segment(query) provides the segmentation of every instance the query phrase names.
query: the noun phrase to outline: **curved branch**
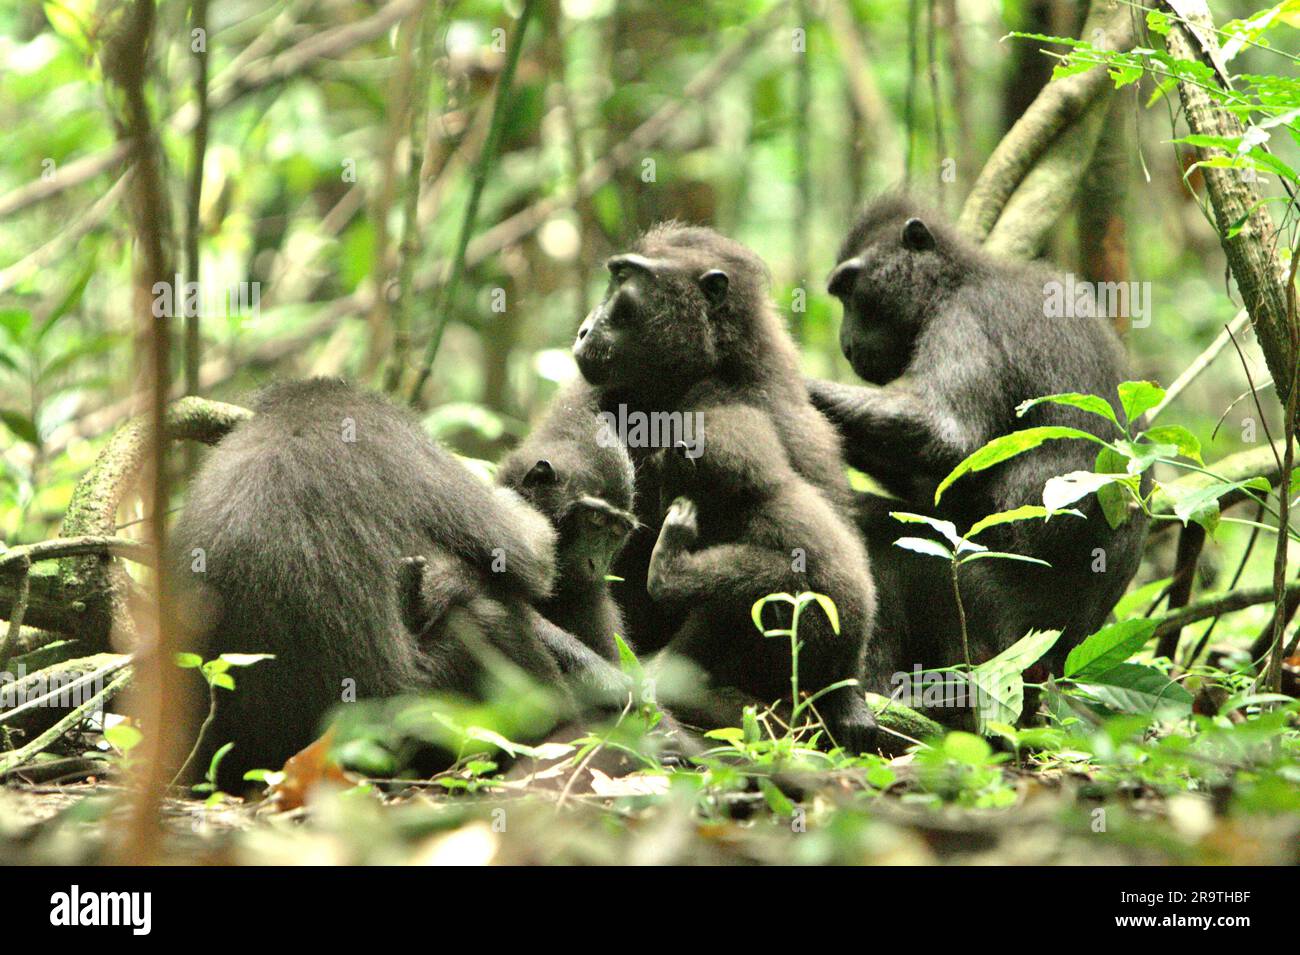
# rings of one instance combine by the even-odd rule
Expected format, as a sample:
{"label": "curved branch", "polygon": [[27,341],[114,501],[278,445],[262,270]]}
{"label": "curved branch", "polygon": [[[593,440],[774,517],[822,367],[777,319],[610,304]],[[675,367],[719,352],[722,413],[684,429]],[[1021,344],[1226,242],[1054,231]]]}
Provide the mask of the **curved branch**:
{"label": "curved branch", "polygon": [[[991,154],[966,200],[957,225],[979,242],[989,236],[1008,202],[1054,141],[1100,98],[1108,98],[1110,83],[1105,67],[1096,68],[1048,83]],[[1117,0],[1093,0],[1081,32],[1097,47],[1112,50],[1128,50],[1134,43],[1133,13],[1128,5]],[[1087,155],[1074,155],[1077,170],[1085,169],[1092,155],[1090,149]]]}
{"label": "curved branch", "polygon": [[[1175,611],[1171,611],[1157,617],[1158,623],[1153,635],[1158,638],[1180,630],[1191,623],[1254,606],[1273,602],[1275,597],[1272,586],[1236,590],[1197,601]],[[1300,597],[1300,582],[1287,586],[1285,593],[1286,598],[1293,599]]]}

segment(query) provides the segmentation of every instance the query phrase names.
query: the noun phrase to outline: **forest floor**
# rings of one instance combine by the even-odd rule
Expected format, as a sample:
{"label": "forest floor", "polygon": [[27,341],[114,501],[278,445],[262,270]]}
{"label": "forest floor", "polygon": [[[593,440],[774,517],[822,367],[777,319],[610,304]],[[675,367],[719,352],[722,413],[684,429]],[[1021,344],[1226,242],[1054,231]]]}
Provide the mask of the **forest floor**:
{"label": "forest floor", "polygon": [[[1258,778],[1196,792],[1175,792],[1131,778],[1105,783],[1080,752],[1074,766],[1003,762],[973,774],[946,761],[945,780],[935,778],[936,765],[912,754],[826,770],[748,774],[746,767],[656,771],[612,779],[590,769],[543,783],[530,779],[472,783],[475,793],[461,788],[468,776],[454,773],[420,784],[341,784],[321,779],[302,801],[281,791],[259,801],[168,799],[164,809],[167,861],[202,864],[681,864],[928,864],[1117,865],[1176,864],[1284,865],[1300,863],[1300,813],[1291,805],[1300,785],[1289,771],[1291,798],[1266,798]],[[73,864],[109,859],[126,827],[128,801],[124,787],[104,781],[56,785],[12,781],[0,790],[0,864]]]}

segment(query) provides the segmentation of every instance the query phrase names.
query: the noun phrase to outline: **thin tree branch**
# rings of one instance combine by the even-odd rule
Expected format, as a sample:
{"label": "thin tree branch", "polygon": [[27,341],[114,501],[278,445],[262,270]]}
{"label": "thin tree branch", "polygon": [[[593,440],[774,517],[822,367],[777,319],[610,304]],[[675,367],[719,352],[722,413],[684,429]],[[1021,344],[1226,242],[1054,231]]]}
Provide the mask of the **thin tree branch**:
{"label": "thin tree branch", "polygon": [[[980,242],[989,236],[1011,197],[1055,140],[1091,108],[1099,97],[1104,97],[1111,86],[1107,70],[1101,66],[1048,83],[991,154],[966,200],[958,222],[959,227]],[[1132,11],[1118,0],[1093,0],[1080,34],[1102,49],[1127,50],[1133,45]],[[1090,156],[1075,157],[1085,167]]]}
{"label": "thin tree branch", "polygon": [[453,257],[449,277],[440,290],[433,314],[435,323],[426,346],[423,361],[408,397],[412,404],[418,403],[429,377],[455,302],[456,293],[466,266],[466,255],[471,235],[474,230],[480,202],[490,168],[498,148],[506,117],[505,105],[511,94],[513,82],[529,21],[538,0],[524,0],[524,5],[514,29],[503,67],[497,81],[491,121],[487,140],[479,156]]}

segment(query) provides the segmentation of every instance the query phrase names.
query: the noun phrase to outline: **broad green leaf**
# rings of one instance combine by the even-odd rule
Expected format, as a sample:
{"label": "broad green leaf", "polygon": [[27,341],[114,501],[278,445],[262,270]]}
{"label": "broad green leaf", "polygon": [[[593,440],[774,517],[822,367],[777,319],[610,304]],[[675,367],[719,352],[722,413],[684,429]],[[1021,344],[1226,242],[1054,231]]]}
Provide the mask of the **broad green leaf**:
{"label": "broad green leaf", "polygon": [[[1130,514],[1129,500],[1123,484],[1116,482],[1098,489],[1096,497],[1109,526],[1116,530],[1128,521]],[[1127,460],[1124,455],[1109,447],[1104,447],[1098,454],[1094,467],[1095,473],[1126,473]]]}
{"label": "broad green leaf", "polygon": [[955,547],[960,545],[962,538],[952,522],[919,514],[907,512],[890,512],[890,516],[903,523],[919,523],[928,525],[937,530]]}
{"label": "broad green leaf", "polygon": [[1063,675],[1067,677],[1082,678],[1101,675],[1125,661],[1144,646],[1156,628],[1157,621],[1149,619],[1135,619],[1122,621],[1103,628],[1090,636],[1069,652],[1064,665]]}
{"label": "broad green leaf", "polygon": [[1151,667],[1128,663],[1122,663],[1085,683],[1079,684],[1079,688],[1109,708],[1121,712],[1140,714],[1147,714],[1165,710],[1173,710],[1181,714],[1189,713],[1193,699],[1189,692],[1162,672]]}
{"label": "broad green leaf", "polygon": [[1179,448],[1173,444],[1150,444],[1125,441],[1117,445],[1127,456],[1125,468],[1127,474],[1136,476],[1144,473],[1160,460],[1170,460],[1179,456]]}
{"label": "broad green leaf", "polygon": [[1116,481],[1118,476],[1111,474],[1098,474],[1086,471],[1076,471],[1068,474],[1051,478],[1046,482],[1043,492],[1043,507],[1050,512],[1060,511],[1084,497]]}
{"label": "broad green leaf", "polygon": [[1265,478],[1238,482],[1216,481],[1200,487],[1184,490],[1175,483],[1162,485],[1163,492],[1172,499],[1174,514],[1185,524],[1192,520],[1212,532],[1217,526],[1219,521],[1219,499],[1224,495],[1237,489],[1267,490],[1262,486],[1269,484]]}
{"label": "broad green leaf", "polygon": [[1161,403],[1166,393],[1164,389],[1154,382],[1146,381],[1126,381],[1118,386],[1119,397],[1129,424],[1134,423],[1142,414]]}
{"label": "broad green leaf", "polygon": [[1058,640],[1061,634],[1061,630],[1033,630],[999,654],[975,668],[976,670],[996,667],[1008,667],[1019,673],[1036,663]]}
{"label": "broad green leaf", "polygon": [[202,658],[197,654],[185,652],[175,654],[175,662],[178,667],[184,669],[198,668],[202,666]]}
{"label": "broad green leaf", "polygon": [[1095,395],[1076,393],[1063,393],[1031,399],[1023,402],[1015,408],[1017,417],[1023,417],[1028,410],[1042,403],[1052,403],[1070,406],[1105,418],[1112,422],[1120,433],[1124,433],[1111,406],[1105,399]]}
{"label": "broad green leaf", "polygon": [[1049,440],[1066,439],[1079,439],[1105,445],[1103,440],[1088,432],[1079,429],[1061,426],[1042,426],[1022,430],[995,438],[960,462],[943,480],[936,490],[934,501],[937,505],[945,489],[965,474],[984,470],[1034,448]]}
{"label": "broad green leaf", "polygon": [[1146,440],[1158,445],[1172,445],[1176,447],[1180,455],[1203,465],[1200,440],[1186,428],[1178,425],[1163,425],[1148,429],[1142,434]]}
{"label": "broad green leaf", "polygon": [[993,658],[973,668],[968,676],[976,689],[976,715],[981,733],[987,733],[990,723],[1014,724],[1020,717],[1023,707],[1023,671],[1036,662],[1053,646],[1060,636],[1060,630],[1033,631]]}
{"label": "broad green leaf", "polygon": [[1085,72],[1093,68],[1096,64],[1082,58],[1075,59],[1068,58],[1060,60],[1053,69],[1051,80],[1056,81]]}
{"label": "broad green leaf", "polygon": [[940,543],[934,540],[912,537],[904,537],[895,541],[893,545],[925,555],[938,557],[948,560],[952,560],[953,554]]}

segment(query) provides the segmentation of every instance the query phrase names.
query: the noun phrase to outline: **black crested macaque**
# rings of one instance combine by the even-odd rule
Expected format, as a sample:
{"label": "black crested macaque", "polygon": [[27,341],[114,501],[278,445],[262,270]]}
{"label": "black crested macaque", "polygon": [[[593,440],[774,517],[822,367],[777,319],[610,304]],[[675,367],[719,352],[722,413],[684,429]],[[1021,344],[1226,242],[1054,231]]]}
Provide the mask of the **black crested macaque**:
{"label": "black crested macaque", "polygon": [[[633,642],[642,651],[656,651],[678,638],[691,657],[716,668],[709,675],[714,686],[766,691],[789,679],[789,660],[750,653],[761,638],[748,615],[769,581],[799,591],[813,588],[778,568],[740,587],[733,568],[719,566],[707,613],[695,614],[687,601],[673,599],[673,566],[694,566],[681,552],[689,536],[675,521],[661,541],[666,463],[659,451],[682,445],[685,460],[717,454],[717,487],[695,485],[695,501],[708,526],[702,546],[749,547],[775,559],[778,544],[790,569],[797,559],[794,548],[819,551],[818,575],[840,560],[847,576],[866,559],[849,529],[853,504],[835,431],[810,403],[800,377],[796,349],[767,295],[768,273],[763,263],[751,250],[709,229],[669,223],[650,229],[629,252],[609,258],[610,285],[605,296],[580,327],[573,353],[604,424],[627,448],[635,464],[637,528],[614,568],[625,581],[618,591]],[[833,644],[814,638],[805,649],[809,692],[827,685],[823,680],[855,677],[870,626],[870,598],[852,595],[869,586],[865,578],[852,585],[827,576],[827,585],[845,595],[845,638]],[[713,508],[714,495],[740,505],[754,488],[786,492],[797,485],[816,500],[810,520],[827,531],[816,540],[793,540],[805,527],[789,514],[776,529],[779,540],[746,521],[748,513],[722,514]],[[744,457],[748,471],[733,488],[726,485],[728,462],[743,459],[728,452],[727,420],[743,420],[746,409],[764,424],[753,437],[769,459]],[[872,719],[856,695],[829,701],[838,742],[860,747],[871,732]],[[653,596],[648,587],[651,560],[657,541],[663,544]],[[705,618],[744,626],[740,631],[705,632]],[[700,570],[679,583],[684,591],[708,586]],[[716,412],[720,429],[716,451],[710,421]],[[749,440],[740,426],[734,441]]]}
{"label": "black crested macaque", "polygon": [[634,473],[631,458],[619,442],[605,438],[589,391],[570,387],[554,398],[546,419],[503,460],[495,476],[500,485],[512,489],[548,518],[557,531],[557,578],[553,594],[534,603],[540,613],[554,624],[574,635],[605,659],[615,663],[618,658],[614,634],[624,637],[622,617],[607,580],[615,560],[636,525],[633,509]]}
{"label": "black crested macaque", "polygon": [[630,635],[637,649],[648,652],[662,648],[681,626],[683,614],[648,598],[645,578],[662,517],[656,453],[679,442],[698,443],[695,412],[710,406],[745,403],[768,417],[787,459],[799,475],[821,491],[850,520],[852,504],[836,432],[810,403],[800,377],[797,351],[767,295],[768,272],[762,261],[749,249],[706,228],[667,223],[651,228],[630,251],[607,260],[610,281],[606,295],[581,325],[574,348],[575,359],[606,427],[626,445],[636,469],[636,514],[639,524],[615,565],[615,573],[626,581],[616,589]]}
{"label": "black crested macaque", "polygon": [[[1123,421],[1115,388],[1127,378],[1125,352],[1107,318],[1045,318],[1045,294],[1061,277],[1043,267],[997,261],[903,196],[890,196],[869,206],[843,243],[828,289],[845,306],[840,338],[844,354],[869,387],[810,381],[811,398],[843,434],[848,462],[881,482],[900,502],[869,496],[861,502],[859,523],[866,537],[880,601],[877,632],[891,650],[897,670],[953,664],[961,659],[959,626],[946,566],[890,545],[912,531],[887,516],[890,510],[916,511],[952,520],[962,532],[984,515],[1041,502],[1044,484],[1050,477],[1095,467],[1098,447],[1084,440],[1054,440],[988,470],[966,475],[946,491],[937,510],[933,502],[935,488],[957,463],[995,437],[1039,425],[1066,425],[1112,438],[1103,419],[1068,407],[1044,403],[1017,419],[1014,408],[1028,398],[1073,391],[1104,397]],[[988,658],[1035,628],[1065,630],[1048,662],[1057,666],[1074,643],[1101,626],[1138,567],[1146,523],[1139,513],[1113,531],[1093,496],[1078,503],[1087,520],[1069,516],[1007,524],[981,535],[980,541],[993,548],[1047,560],[1052,567],[985,560],[966,565],[960,576],[974,656]],[[882,690],[890,674],[879,673],[872,680]]]}
{"label": "black crested macaque", "polygon": [[[178,590],[205,627],[197,649],[206,659],[225,652],[274,653],[276,658],[237,671],[237,692],[222,694],[198,766],[205,767],[213,749],[232,740],[236,745],[221,764],[220,783],[233,791],[248,768],[275,768],[314,739],[326,711],[345,699],[394,696],[401,693],[447,691],[474,696],[485,676],[484,647],[554,688],[564,705],[569,691],[563,672],[597,656],[557,627],[539,631],[530,601],[548,598],[555,578],[555,532],[546,519],[511,492],[484,484],[424,433],[416,418],[377,395],[361,392],[338,380],[317,379],[273,385],[255,399],[255,416],[237,426],[211,453],[193,481],[171,543]],[[422,597],[439,604],[433,621],[404,605],[403,589],[412,590],[412,571],[401,559],[424,554],[424,566],[462,582],[446,594],[422,585]]]}
{"label": "black crested macaque", "polygon": [[[767,594],[812,591],[832,598],[839,614],[838,634],[820,606],[812,603],[800,616],[799,691],[809,694],[839,681],[860,678],[864,671],[875,603],[865,550],[852,527],[841,519],[822,493],[794,471],[766,414],[750,406],[732,405],[705,409],[705,438],[700,453],[691,457],[685,445],[662,453],[661,487],[666,513],[648,569],[648,590],[653,599],[686,609],[687,618],[664,652],[683,655],[701,667],[717,687],[738,689],[766,703],[791,697],[791,658],[788,638],[763,636],[752,621],[751,607]],[[857,753],[871,747],[876,723],[858,688],[844,687],[823,695],[814,704],[835,742]],[[768,602],[761,617],[766,629],[790,628],[793,608],[784,602]],[[679,717],[688,718],[686,706],[671,698]],[[739,713],[730,714],[730,725],[738,725]]]}

